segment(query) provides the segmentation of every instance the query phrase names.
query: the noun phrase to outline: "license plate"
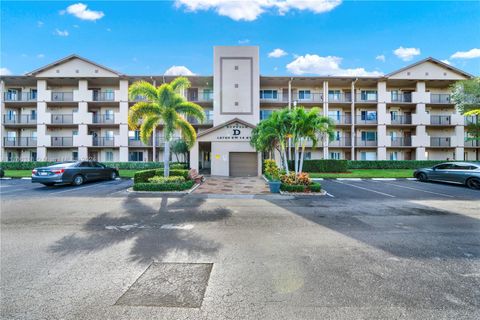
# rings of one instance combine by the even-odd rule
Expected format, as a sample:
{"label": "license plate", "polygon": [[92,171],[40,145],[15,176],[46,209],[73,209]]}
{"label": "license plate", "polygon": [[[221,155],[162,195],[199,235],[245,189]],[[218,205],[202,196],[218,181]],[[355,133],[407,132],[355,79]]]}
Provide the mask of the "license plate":
{"label": "license plate", "polygon": [[39,172],[40,177],[41,176],[45,176],[49,174],[46,172]]}

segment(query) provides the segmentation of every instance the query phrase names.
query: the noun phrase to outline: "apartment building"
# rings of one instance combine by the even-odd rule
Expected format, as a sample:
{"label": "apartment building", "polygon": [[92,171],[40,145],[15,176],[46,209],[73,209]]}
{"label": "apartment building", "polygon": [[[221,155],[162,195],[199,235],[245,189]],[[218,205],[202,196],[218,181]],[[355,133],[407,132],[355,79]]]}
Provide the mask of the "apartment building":
{"label": "apartment building", "polygon": [[[473,77],[472,75],[432,58],[425,59],[383,76],[373,77],[307,76],[261,76],[259,68],[259,48],[251,46],[214,47],[213,76],[188,76],[193,86],[183,92],[185,98],[204,106],[208,119],[202,123],[192,122],[198,133],[198,140],[190,153],[191,166],[218,175],[253,175],[260,172],[262,156],[249,145],[251,129],[273,111],[288,106],[317,107],[336,124],[334,139],[317,148],[308,150],[305,157],[313,159],[400,160],[479,160],[480,143],[468,140],[464,126],[477,120],[473,117],[464,117],[457,112],[450,98],[449,86],[456,81]],[[136,102],[128,99],[128,86],[138,80],[146,80],[156,85],[173,80],[170,76],[145,76],[125,75],[76,55],[72,55],[22,76],[2,76],[0,85],[2,118],[0,158],[5,161],[96,159],[100,161],[149,161],[162,159],[164,147],[161,124],[147,145],[140,141],[138,132],[129,130],[127,123],[128,109]]]}

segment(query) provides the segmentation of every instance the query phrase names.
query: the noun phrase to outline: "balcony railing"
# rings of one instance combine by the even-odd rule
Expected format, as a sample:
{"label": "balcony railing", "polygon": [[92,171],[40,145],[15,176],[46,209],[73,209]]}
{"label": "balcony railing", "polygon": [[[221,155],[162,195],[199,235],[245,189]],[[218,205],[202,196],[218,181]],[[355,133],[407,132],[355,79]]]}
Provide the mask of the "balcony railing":
{"label": "balcony railing", "polygon": [[480,147],[480,141],[478,140],[467,140],[464,142],[464,146],[467,147]]}
{"label": "balcony railing", "polygon": [[352,94],[348,92],[348,93],[333,94],[328,94],[328,102],[331,103],[351,103],[352,101]]}
{"label": "balcony railing", "polygon": [[433,125],[450,125],[451,123],[451,116],[443,115],[431,115],[430,124]]}
{"label": "balcony railing", "polygon": [[357,115],[355,123],[358,124],[377,124],[377,119],[375,115],[375,117],[369,116],[360,116],[362,115],[358,116]]}
{"label": "balcony railing", "polygon": [[412,103],[412,93],[410,92],[391,92],[391,102]]}
{"label": "balcony railing", "polygon": [[334,115],[330,115],[329,118],[335,123],[333,124],[339,125],[346,124],[348,125],[352,123],[350,115],[338,115],[340,116]]}
{"label": "balcony railing", "polygon": [[35,137],[18,137],[20,138],[14,137],[5,137],[4,140],[4,147],[36,147],[37,145],[37,138]]}
{"label": "balcony railing", "polygon": [[356,146],[359,147],[370,147],[377,146],[377,140],[362,140],[361,138],[357,138],[356,141]]}
{"label": "balcony railing", "polygon": [[[156,136],[155,139],[155,146],[161,148],[163,148],[165,143],[165,139],[164,136]],[[183,139],[180,137],[173,137],[171,142],[172,142]]]}
{"label": "balcony railing", "polygon": [[430,146],[433,147],[450,147],[451,145],[451,138],[449,137],[430,137]]}
{"label": "balcony railing", "polygon": [[93,146],[112,147],[114,146],[114,137],[92,137],[92,144]]}
{"label": "balcony railing", "polygon": [[[328,147],[348,147],[352,146],[352,141],[350,136],[343,136],[345,137],[340,137],[338,140],[336,139],[329,141],[328,145],[330,146]],[[346,133],[346,135],[349,135],[351,133]]]}
{"label": "balcony railing", "polygon": [[58,101],[62,102],[64,101],[68,102],[69,101],[73,101],[73,91],[66,92],[62,92],[52,91],[51,96],[51,101],[57,102]]}
{"label": "balcony railing", "polygon": [[452,103],[450,94],[433,94],[433,92],[430,96],[430,103],[435,104],[448,104]]}
{"label": "balcony railing", "polygon": [[391,146],[393,147],[395,147],[400,146],[398,147],[405,146],[411,146],[412,142],[411,141],[411,137],[392,137],[391,140]]}
{"label": "balcony railing", "polygon": [[152,146],[152,139],[149,140],[148,145],[144,144],[140,139],[129,139],[128,141],[128,145],[132,147],[145,147]]}
{"label": "balcony railing", "polygon": [[37,120],[36,115],[4,115],[3,118],[3,122],[5,125],[10,124],[36,124]]}
{"label": "balcony railing", "polygon": [[54,124],[73,124],[73,114],[52,114],[51,117],[51,123]]}
{"label": "balcony railing", "polygon": [[18,93],[6,92],[4,94],[4,100],[7,102],[21,102],[36,101],[37,99],[37,93],[35,92],[22,92]]}
{"label": "balcony railing", "polygon": [[114,115],[112,114],[94,114],[92,117],[92,123],[97,124],[113,124],[114,122]]}
{"label": "balcony railing", "polygon": [[303,103],[322,102],[323,102],[323,93],[296,93],[292,94],[292,101],[298,101],[296,102],[300,104]]}
{"label": "balcony railing", "polygon": [[196,102],[212,102],[214,98],[214,96],[213,91],[209,92],[205,92],[201,94],[195,93],[190,92],[189,94],[187,91],[186,97],[187,101]]}
{"label": "balcony railing", "polygon": [[377,102],[378,98],[378,96],[375,92],[375,94],[371,93],[360,93],[358,94],[357,94],[355,98],[356,98],[355,102],[366,103],[372,103]]}
{"label": "balcony railing", "polygon": [[410,115],[398,115],[394,116],[391,116],[391,124],[412,124],[412,116]]}
{"label": "balcony railing", "polygon": [[213,124],[213,112],[206,112],[206,116],[205,120],[201,121],[200,121],[194,117],[190,116],[187,117],[187,121],[192,124],[194,125],[203,124]]}
{"label": "balcony railing", "polygon": [[115,93],[113,92],[107,92],[97,91],[93,91],[92,96],[92,100],[95,101],[100,101],[104,102],[109,101],[114,101],[115,99]]}
{"label": "balcony railing", "polygon": [[480,122],[480,117],[476,116],[466,116],[465,119],[465,125],[474,124],[478,124],[476,123]]}
{"label": "balcony railing", "polygon": [[52,147],[56,147],[73,146],[73,137],[51,137],[51,145]]}

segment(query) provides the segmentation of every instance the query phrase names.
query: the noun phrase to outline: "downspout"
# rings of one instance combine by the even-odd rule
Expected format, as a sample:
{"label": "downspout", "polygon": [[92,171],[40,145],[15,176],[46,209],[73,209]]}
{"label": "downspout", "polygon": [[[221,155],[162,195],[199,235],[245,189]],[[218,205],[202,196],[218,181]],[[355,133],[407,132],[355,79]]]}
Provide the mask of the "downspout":
{"label": "downspout", "polygon": [[356,160],[355,147],[356,142],[355,125],[356,118],[355,107],[355,100],[356,96],[355,91],[355,84],[359,78],[355,78],[352,82],[351,87],[351,115],[352,119],[351,141],[352,145],[351,150],[351,160]]}
{"label": "downspout", "polygon": [[[292,84],[293,78],[292,76],[288,82],[288,106],[289,110],[291,110],[292,100],[292,90],[291,86]],[[288,158],[287,160],[286,158],[287,164],[288,167],[288,160],[292,159],[291,154],[291,138],[289,138],[288,141]]]}

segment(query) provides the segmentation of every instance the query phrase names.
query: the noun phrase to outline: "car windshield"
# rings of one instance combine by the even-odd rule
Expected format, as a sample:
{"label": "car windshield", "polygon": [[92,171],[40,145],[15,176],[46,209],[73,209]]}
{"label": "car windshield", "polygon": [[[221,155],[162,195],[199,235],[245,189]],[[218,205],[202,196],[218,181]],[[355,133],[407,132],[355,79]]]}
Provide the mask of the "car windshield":
{"label": "car windshield", "polygon": [[77,164],[74,162],[70,163],[61,163],[49,166],[49,168],[62,168],[71,167]]}

